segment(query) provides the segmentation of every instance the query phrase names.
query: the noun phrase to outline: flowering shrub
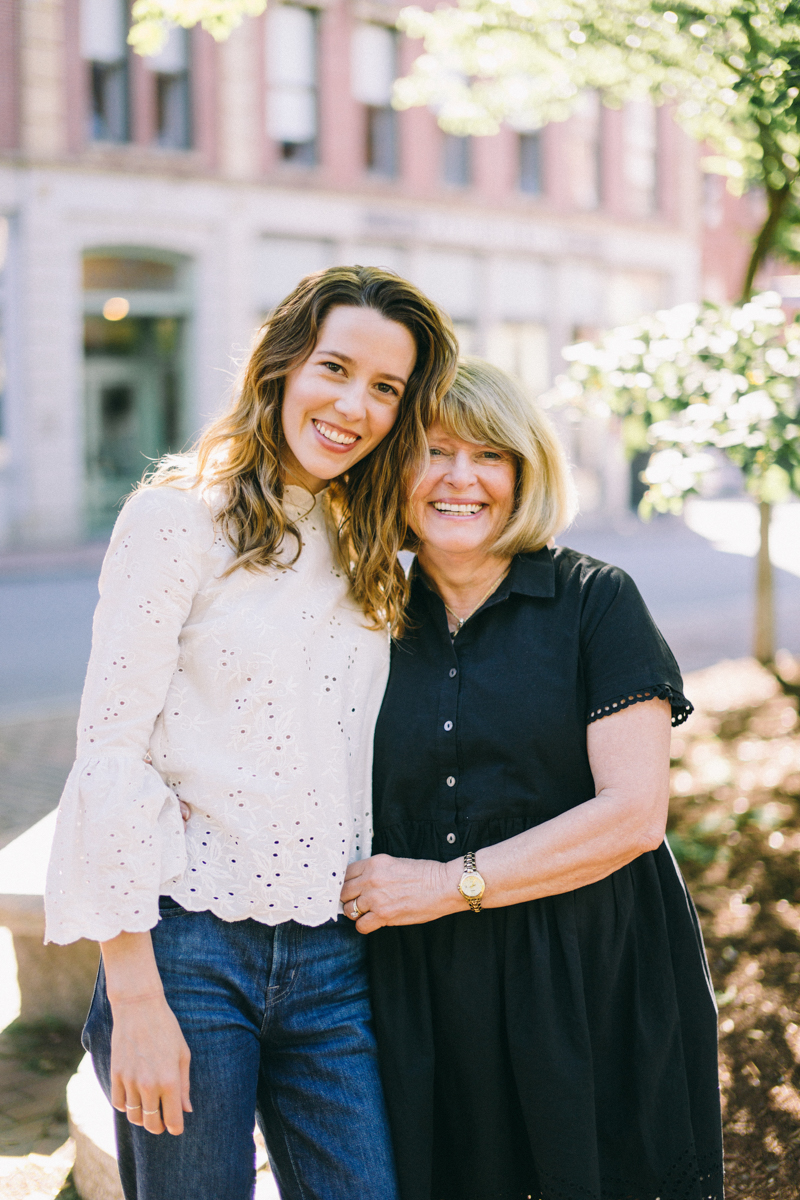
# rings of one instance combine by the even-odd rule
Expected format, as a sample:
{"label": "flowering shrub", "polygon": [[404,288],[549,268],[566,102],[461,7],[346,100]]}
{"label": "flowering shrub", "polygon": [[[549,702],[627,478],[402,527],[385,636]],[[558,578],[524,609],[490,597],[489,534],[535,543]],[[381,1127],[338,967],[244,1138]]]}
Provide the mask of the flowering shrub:
{"label": "flowering shrub", "polygon": [[787,322],[777,293],[766,292],[739,306],[685,304],[643,318],[634,325],[613,330],[596,343],[582,342],[562,351],[571,367],[557,382],[556,396],[576,408],[595,413],[612,412],[621,416],[629,449],[654,449],[643,478],[649,486],[642,503],[643,516],[652,511],[679,511],[686,494],[696,491],[703,476],[715,463],[709,448],[718,448],[743,471],[749,491],[760,500],[772,504],[800,491],[800,430],[797,380],[800,376],[800,320]]}

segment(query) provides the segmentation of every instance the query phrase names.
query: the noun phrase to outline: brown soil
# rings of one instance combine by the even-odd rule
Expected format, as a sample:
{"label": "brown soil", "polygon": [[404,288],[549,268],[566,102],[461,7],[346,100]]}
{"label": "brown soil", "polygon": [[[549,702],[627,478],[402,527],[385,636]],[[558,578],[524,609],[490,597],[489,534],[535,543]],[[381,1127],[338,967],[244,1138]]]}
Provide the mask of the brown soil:
{"label": "brown soil", "polygon": [[[800,1195],[800,726],[797,696],[782,690],[774,676],[750,660],[720,664],[686,678],[686,691],[697,709],[687,724],[673,731],[672,803],[668,836],[688,882],[701,919],[719,1007],[720,1057],[728,1200],[797,1200]],[[784,679],[800,678],[800,664],[785,658],[779,665]]]}

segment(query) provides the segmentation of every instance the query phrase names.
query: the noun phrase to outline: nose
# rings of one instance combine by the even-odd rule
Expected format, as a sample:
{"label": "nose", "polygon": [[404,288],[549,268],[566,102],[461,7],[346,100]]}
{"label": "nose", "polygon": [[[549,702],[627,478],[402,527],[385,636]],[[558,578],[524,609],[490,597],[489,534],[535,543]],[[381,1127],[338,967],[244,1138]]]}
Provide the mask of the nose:
{"label": "nose", "polygon": [[363,418],[367,410],[367,387],[358,380],[354,380],[340,392],[334,403],[334,407],[339,415],[352,422]]}
{"label": "nose", "polygon": [[470,455],[467,451],[458,451],[451,460],[446,476],[446,480],[455,490],[463,490],[474,482],[475,474]]}

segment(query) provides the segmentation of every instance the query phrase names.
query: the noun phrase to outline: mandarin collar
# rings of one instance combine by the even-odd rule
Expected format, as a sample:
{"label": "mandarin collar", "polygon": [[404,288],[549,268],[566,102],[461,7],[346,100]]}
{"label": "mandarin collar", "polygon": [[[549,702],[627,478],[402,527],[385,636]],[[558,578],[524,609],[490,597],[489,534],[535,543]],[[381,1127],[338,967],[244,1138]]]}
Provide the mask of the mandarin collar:
{"label": "mandarin collar", "polygon": [[307,516],[316,508],[323,503],[329,489],[325,487],[315,494],[301,485],[289,484],[284,487],[282,504],[285,511],[291,519],[297,519]]}

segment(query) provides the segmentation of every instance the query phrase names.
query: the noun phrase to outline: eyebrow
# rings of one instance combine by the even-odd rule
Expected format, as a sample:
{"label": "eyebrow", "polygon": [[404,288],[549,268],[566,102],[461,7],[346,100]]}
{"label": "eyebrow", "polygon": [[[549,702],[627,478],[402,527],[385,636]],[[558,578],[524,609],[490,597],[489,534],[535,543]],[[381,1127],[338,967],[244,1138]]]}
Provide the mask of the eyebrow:
{"label": "eyebrow", "polygon": [[[334,350],[317,349],[315,352],[337,358],[347,365],[354,365],[355,360],[342,352]],[[400,383],[405,387],[408,381],[402,377],[394,375],[390,373],[380,372],[382,378],[395,381]]]}

